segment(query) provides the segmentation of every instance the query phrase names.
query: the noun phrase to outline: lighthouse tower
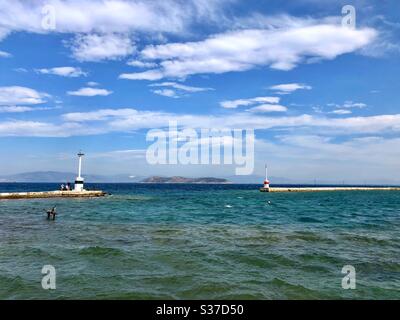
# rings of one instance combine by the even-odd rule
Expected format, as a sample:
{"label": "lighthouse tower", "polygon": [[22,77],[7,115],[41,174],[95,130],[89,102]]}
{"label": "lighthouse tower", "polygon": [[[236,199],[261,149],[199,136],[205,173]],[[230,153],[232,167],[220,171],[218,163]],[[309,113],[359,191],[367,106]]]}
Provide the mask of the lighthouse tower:
{"label": "lighthouse tower", "polygon": [[78,176],[75,181],[74,191],[84,191],[84,178],[81,177],[82,161],[82,157],[85,155],[80,151],[78,154],[79,159]]}
{"label": "lighthouse tower", "polygon": [[270,187],[270,183],[268,179],[268,169],[266,164],[265,169],[265,175],[264,186],[263,188],[267,190],[265,191],[269,191]]}

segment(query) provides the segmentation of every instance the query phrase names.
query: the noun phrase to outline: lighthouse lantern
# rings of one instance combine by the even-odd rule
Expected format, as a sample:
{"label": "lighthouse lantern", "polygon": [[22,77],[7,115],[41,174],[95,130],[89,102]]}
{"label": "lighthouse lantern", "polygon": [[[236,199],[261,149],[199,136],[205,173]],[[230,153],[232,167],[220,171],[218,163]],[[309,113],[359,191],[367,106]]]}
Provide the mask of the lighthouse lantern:
{"label": "lighthouse lantern", "polygon": [[84,191],[84,177],[83,179],[81,175],[82,165],[82,157],[85,155],[80,151],[78,154],[79,159],[78,172],[78,176],[75,180],[75,184],[74,189],[76,191]]}

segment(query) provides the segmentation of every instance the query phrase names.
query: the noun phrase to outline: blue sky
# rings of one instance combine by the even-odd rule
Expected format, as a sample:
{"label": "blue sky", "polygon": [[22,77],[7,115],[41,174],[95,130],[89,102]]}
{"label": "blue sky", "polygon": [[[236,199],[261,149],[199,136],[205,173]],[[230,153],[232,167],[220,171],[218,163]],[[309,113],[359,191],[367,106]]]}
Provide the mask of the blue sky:
{"label": "blue sky", "polygon": [[[400,115],[399,110],[400,38],[399,3],[395,1],[318,1],[314,0],[284,1],[195,0],[137,1],[110,0],[106,1],[0,1],[0,149],[0,174],[47,170],[74,171],[76,166],[75,155],[80,148],[86,152],[85,164],[87,172],[101,174],[215,176],[229,176],[235,174],[232,166],[192,165],[150,166],[143,155],[150,142],[145,142],[148,130],[168,126],[168,120],[177,120],[179,125],[196,128],[226,127],[255,130],[255,174],[262,175],[264,163],[268,162],[272,175],[302,181],[316,178],[335,182],[400,181]],[[352,28],[342,26],[342,7],[349,4],[356,8],[356,26]],[[53,20],[54,25],[42,24]]]}

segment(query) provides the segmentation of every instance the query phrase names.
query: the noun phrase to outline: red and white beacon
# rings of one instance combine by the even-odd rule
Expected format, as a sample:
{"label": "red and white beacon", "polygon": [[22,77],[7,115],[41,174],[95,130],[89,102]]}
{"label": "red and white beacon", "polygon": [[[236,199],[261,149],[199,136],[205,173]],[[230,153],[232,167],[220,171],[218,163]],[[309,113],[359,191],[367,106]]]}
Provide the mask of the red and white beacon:
{"label": "red and white beacon", "polygon": [[265,188],[269,189],[270,187],[270,181],[268,179],[268,169],[266,164],[265,168],[265,172],[266,176],[265,174],[264,188]]}
{"label": "red and white beacon", "polygon": [[265,177],[264,184],[263,188],[260,189],[260,191],[265,192],[270,192],[270,181],[268,179],[268,169],[266,164],[265,169]]}

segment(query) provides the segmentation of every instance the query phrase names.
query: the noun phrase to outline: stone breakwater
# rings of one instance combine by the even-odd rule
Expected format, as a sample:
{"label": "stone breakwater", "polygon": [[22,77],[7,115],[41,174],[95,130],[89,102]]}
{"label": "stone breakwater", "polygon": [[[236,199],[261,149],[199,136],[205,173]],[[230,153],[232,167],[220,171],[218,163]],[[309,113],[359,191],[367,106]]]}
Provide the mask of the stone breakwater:
{"label": "stone breakwater", "polygon": [[70,198],[89,197],[101,197],[106,195],[106,193],[102,191],[98,190],[94,191],[88,191],[54,191],[34,192],[0,193],[0,200],[7,199],[23,199],[46,198],[67,198],[72,197]]}
{"label": "stone breakwater", "polygon": [[400,191],[400,187],[272,187],[270,188],[260,188],[261,193],[262,192],[313,192],[334,191],[375,191],[379,190],[388,191]]}

